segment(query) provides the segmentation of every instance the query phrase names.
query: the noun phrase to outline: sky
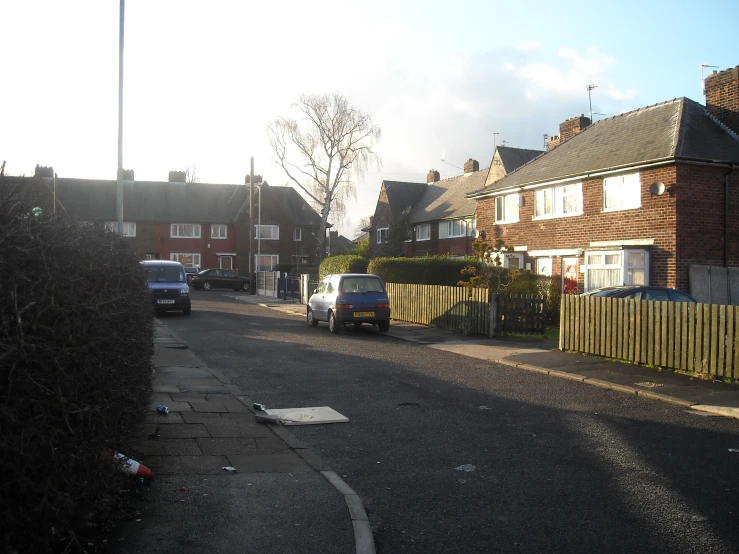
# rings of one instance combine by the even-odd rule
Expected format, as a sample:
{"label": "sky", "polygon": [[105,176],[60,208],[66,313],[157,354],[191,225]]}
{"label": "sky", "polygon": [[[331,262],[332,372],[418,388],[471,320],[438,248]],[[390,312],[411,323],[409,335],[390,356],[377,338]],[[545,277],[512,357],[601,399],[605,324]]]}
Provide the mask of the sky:
{"label": "sky", "polygon": [[[561,121],[589,112],[587,85],[596,85],[591,94],[595,121],[684,95],[703,104],[700,64],[708,64],[721,70],[739,65],[735,25],[739,18],[737,0],[539,1],[357,1],[128,0],[125,5],[123,168],[135,170],[135,180],[167,180],[169,171],[194,165],[198,179],[210,183],[243,183],[253,155],[256,169],[272,185],[287,184],[288,179],[275,161],[264,130],[278,116],[294,116],[291,106],[299,95],[339,92],[383,130],[377,148],[383,163],[355,179],[357,194],[344,215],[328,218],[343,235],[354,238],[360,219],[373,214],[383,180],[424,182],[429,169],[438,169],[443,179],[461,174],[464,162],[472,157],[488,168],[496,144],[542,150],[545,134],[556,135]],[[60,177],[115,179],[117,165],[119,0],[26,0],[0,2],[2,64],[0,154],[9,175],[32,175],[36,164],[51,166]]]}

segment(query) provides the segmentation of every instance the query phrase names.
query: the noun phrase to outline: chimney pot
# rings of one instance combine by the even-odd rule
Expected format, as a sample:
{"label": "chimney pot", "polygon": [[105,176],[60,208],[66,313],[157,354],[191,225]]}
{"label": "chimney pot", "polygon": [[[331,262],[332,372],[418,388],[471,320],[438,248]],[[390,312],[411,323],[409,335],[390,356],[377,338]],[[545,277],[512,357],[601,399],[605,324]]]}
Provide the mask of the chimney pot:
{"label": "chimney pot", "polygon": [[170,171],[168,181],[178,183],[186,183],[186,171]]}
{"label": "chimney pot", "polygon": [[438,182],[440,179],[440,174],[438,171],[431,169],[427,175],[427,183],[431,183]]}
{"label": "chimney pot", "polygon": [[121,180],[128,181],[134,181],[134,170],[128,169],[122,169],[121,172]]}
{"label": "chimney pot", "polygon": [[479,162],[476,160],[471,159],[473,158],[469,158],[467,162],[464,165],[464,173],[467,174],[479,171]]}
{"label": "chimney pot", "polygon": [[53,178],[53,168],[50,166],[40,166],[38,163],[35,168],[34,176],[42,178]]}

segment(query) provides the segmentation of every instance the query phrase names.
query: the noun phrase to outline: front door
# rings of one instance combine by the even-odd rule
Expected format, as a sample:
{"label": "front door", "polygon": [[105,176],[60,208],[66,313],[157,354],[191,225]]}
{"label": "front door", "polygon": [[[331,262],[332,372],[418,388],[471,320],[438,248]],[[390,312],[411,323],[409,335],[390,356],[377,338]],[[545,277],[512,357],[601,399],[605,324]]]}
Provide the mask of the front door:
{"label": "front door", "polygon": [[231,270],[233,269],[233,257],[231,256],[220,256],[219,261],[220,259],[220,269]]}
{"label": "front door", "polygon": [[577,274],[578,258],[563,258],[562,278],[562,290],[563,294],[577,294],[578,290],[578,278]]}

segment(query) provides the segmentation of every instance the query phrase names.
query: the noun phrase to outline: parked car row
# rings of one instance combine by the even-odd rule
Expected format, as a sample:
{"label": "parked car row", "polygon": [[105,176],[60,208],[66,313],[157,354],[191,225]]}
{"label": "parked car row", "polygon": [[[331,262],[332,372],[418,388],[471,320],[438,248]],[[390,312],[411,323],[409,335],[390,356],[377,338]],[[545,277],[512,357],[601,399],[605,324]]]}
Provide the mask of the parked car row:
{"label": "parked car row", "polygon": [[605,287],[589,291],[580,296],[585,296],[619,298],[637,300],[671,301],[674,302],[697,302],[694,298],[689,295],[671,288],[652,286],[640,286],[633,285],[629,286],[619,286]]}

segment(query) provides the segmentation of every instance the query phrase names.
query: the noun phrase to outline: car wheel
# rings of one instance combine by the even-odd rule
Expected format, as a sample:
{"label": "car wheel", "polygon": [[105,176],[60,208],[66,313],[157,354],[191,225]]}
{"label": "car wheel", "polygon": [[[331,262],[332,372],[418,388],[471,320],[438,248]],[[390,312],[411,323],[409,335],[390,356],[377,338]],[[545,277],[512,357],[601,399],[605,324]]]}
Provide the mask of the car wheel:
{"label": "car wheel", "polygon": [[385,320],[387,321],[382,321],[378,322],[378,326],[379,332],[384,333],[388,332],[389,330],[390,324],[389,320]]}
{"label": "car wheel", "polygon": [[211,288],[211,284],[207,281],[205,281],[202,285],[202,289],[206,291],[209,291]]}
{"label": "car wheel", "polygon": [[334,312],[329,312],[328,320],[330,332],[334,334],[338,334],[339,332],[339,324],[336,320]]}
{"label": "car wheel", "polygon": [[250,287],[248,282],[244,282],[246,283],[243,283],[240,290],[243,291],[249,291]]}
{"label": "car wheel", "polygon": [[188,316],[190,315],[192,310],[191,307],[186,307],[188,308],[183,309],[183,315]]}
{"label": "car wheel", "polygon": [[312,327],[316,327],[318,323],[318,321],[314,318],[312,310],[309,306],[307,309],[307,321],[308,325]]}

